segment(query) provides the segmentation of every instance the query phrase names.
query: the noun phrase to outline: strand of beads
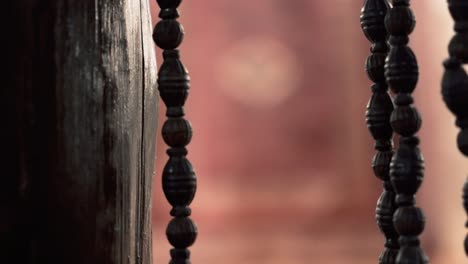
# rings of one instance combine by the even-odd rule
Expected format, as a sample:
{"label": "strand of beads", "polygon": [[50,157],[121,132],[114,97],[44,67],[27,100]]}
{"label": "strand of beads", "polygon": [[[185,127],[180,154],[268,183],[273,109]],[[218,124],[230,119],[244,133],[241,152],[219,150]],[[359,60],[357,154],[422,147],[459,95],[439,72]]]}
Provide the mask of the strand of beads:
{"label": "strand of beads", "polygon": [[409,6],[409,0],[392,0],[393,6],[387,14],[385,20],[386,28],[390,35],[389,42],[391,48],[386,60],[385,69],[385,76],[390,88],[396,95],[394,100],[395,108],[390,119],[393,130],[400,135],[399,147],[392,159],[390,170],[391,181],[397,193],[396,200],[398,207],[393,217],[394,226],[400,236],[399,238],[400,248],[395,262],[400,264],[413,263],[428,263],[428,259],[420,246],[419,235],[424,231],[425,219],[421,209],[415,206],[415,195],[422,182],[424,170],[424,165],[422,155],[419,149],[419,138],[415,135],[421,127],[421,116],[413,105],[413,98],[411,94],[415,89],[418,79],[418,67],[416,57],[408,45],[409,39],[408,35],[413,31],[415,24],[415,18]]}
{"label": "strand of beads", "polygon": [[[461,130],[458,135],[457,140],[457,144],[460,151],[466,156],[468,156],[468,76],[462,65],[468,63],[468,1],[464,0],[449,0],[449,10],[455,22],[454,28],[456,33],[450,42],[449,47],[449,53],[450,57],[444,61],[445,71],[442,82],[442,92],[443,98],[447,106],[456,117],[456,124]],[[468,215],[468,179],[464,188],[464,206]],[[465,251],[468,256],[468,235],[465,241]],[[468,226],[468,220],[466,225]]]}
{"label": "strand of beads", "polygon": [[157,0],[161,10],[159,14],[160,20],[154,28],[153,38],[158,47],[163,48],[163,61],[158,74],[158,81],[160,96],[167,108],[166,115],[168,119],[164,123],[162,130],[163,139],[170,148],[166,151],[170,158],[163,170],[162,183],[165,196],[173,208],[170,213],[173,217],[168,226],[166,232],[167,237],[173,248],[171,252],[171,264],[190,264],[190,252],[188,248],[195,242],[198,232],[196,226],[190,217],[191,213],[189,206],[193,199],[196,191],[196,177],[191,164],[186,157],[187,153],[186,146],[190,143],[192,136],[192,129],[190,124],[184,117],[184,105],[188,96],[189,80],[188,72],[181,62],[178,47],[183,40],[184,30],[180,23],[176,19],[180,16],[177,9],[183,0]]}
{"label": "strand of beads", "polygon": [[395,262],[399,247],[398,242],[398,234],[394,228],[392,218],[396,208],[395,197],[395,193],[390,181],[389,172],[390,164],[393,153],[393,145],[392,138],[393,132],[390,122],[390,116],[393,110],[393,104],[390,96],[388,93],[388,86],[385,79],[384,70],[385,59],[387,55],[388,51],[387,39],[388,35],[385,28],[384,19],[390,7],[387,0],[366,0],[361,11],[361,26],[365,35],[372,44],[371,53],[366,62],[366,69],[369,79],[375,83],[371,87],[373,93],[367,107],[366,118],[368,128],[375,141],[375,148],[377,152],[375,155],[372,163],[374,174],[384,182],[384,190],[377,203],[376,217],[379,228],[386,238],[385,248],[379,259],[379,264],[393,264]]}

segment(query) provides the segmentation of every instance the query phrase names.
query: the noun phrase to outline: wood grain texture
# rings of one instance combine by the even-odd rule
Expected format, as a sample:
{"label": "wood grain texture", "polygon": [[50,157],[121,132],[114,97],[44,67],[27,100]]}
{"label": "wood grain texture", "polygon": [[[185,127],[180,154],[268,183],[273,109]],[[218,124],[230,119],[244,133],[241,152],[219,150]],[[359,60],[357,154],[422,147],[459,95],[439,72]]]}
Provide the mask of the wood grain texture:
{"label": "wood grain texture", "polygon": [[[22,147],[11,165],[24,170],[24,176],[12,188],[16,193],[20,192],[22,207],[16,210],[28,216],[17,230],[27,230],[23,245],[14,246],[19,254],[11,253],[8,257],[15,258],[17,263],[151,263],[151,195],[157,119],[156,65],[151,37],[151,25],[147,0],[86,0],[80,1],[69,0],[65,1],[19,1],[14,4],[18,31],[14,38],[19,43],[12,58],[15,71],[12,76],[13,92],[8,96],[17,101],[17,118],[13,120],[21,130],[15,144]],[[13,179],[20,179],[17,170],[8,175]],[[26,258],[23,262],[17,262],[19,256]]]}

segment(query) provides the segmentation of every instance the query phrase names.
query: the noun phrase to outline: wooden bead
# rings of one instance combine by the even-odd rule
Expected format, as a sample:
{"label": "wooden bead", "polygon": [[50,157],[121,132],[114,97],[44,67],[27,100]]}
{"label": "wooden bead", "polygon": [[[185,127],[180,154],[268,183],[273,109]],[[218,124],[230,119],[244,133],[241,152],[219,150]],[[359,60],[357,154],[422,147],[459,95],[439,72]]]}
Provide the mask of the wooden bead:
{"label": "wooden bead", "polygon": [[468,50],[467,46],[468,40],[468,32],[465,32],[461,33],[457,33],[451,40],[449,44],[449,53],[450,57],[454,57],[461,61],[463,63],[468,63]]}
{"label": "wooden bead", "polygon": [[386,53],[374,53],[369,56],[366,62],[366,69],[369,79],[377,83],[381,83],[385,82],[384,67],[386,57]]}
{"label": "wooden bead", "polygon": [[458,60],[453,58],[454,59],[448,59],[444,62],[445,70],[442,80],[442,93],[444,101],[449,109],[458,117],[468,117],[468,108],[467,103],[468,99],[468,76],[467,74]]}
{"label": "wooden bead", "polygon": [[395,229],[393,223],[393,217],[396,205],[395,202],[395,193],[391,190],[385,190],[381,195],[377,203],[376,214],[376,219],[379,227],[382,233],[386,234],[386,237],[393,238],[398,238],[398,234]]}
{"label": "wooden bead", "polygon": [[184,157],[171,157],[167,163],[163,170],[163,181],[162,181],[164,193],[167,199],[172,206],[184,206],[189,205],[192,201],[194,197],[196,190],[196,180],[195,173],[189,161]]}
{"label": "wooden bead", "polygon": [[393,155],[393,151],[378,151],[375,155],[373,160],[372,163],[373,170],[375,175],[380,179],[384,181],[386,181],[390,180],[389,176],[389,172],[391,160]]}
{"label": "wooden bead", "polygon": [[395,154],[390,165],[390,176],[395,189],[398,194],[414,195],[417,191],[422,183],[424,172],[423,159],[416,142],[410,143],[403,141],[405,140],[400,140],[400,145]]}
{"label": "wooden bead", "polygon": [[393,130],[400,135],[406,137],[410,136],[416,133],[420,129],[422,121],[420,116],[416,108],[412,106],[397,106],[393,112],[392,112],[390,120]]}
{"label": "wooden bead", "polygon": [[365,35],[372,43],[383,42],[387,39],[387,33],[385,29],[384,21],[386,13],[390,7],[389,4],[386,0],[366,0],[361,10],[361,14],[360,19],[361,23],[361,27]]}
{"label": "wooden bead", "polygon": [[179,249],[184,249],[191,246],[195,241],[197,237],[198,231],[196,226],[190,218],[186,217],[176,217],[171,220],[166,230],[166,235],[169,241],[174,248]]}
{"label": "wooden bead", "polygon": [[468,4],[466,0],[448,0],[448,4],[450,13],[455,22],[455,27],[454,27],[457,32],[466,32],[468,29]]}
{"label": "wooden bead", "polygon": [[423,232],[425,224],[425,220],[424,216],[419,208],[412,206],[405,206],[403,207],[399,207],[395,213],[394,217],[395,219],[394,224],[396,229],[400,234],[404,234],[407,236],[418,236]]}
{"label": "wooden bead", "polygon": [[153,35],[153,39],[160,48],[168,50],[175,49],[182,43],[184,36],[184,30],[181,24],[177,20],[171,19],[163,19],[157,23],[154,29]]}
{"label": "wooden bead", "polygon": [[387,82],[394,93],[412,93],[416,86],[417,80],[418,82],[419,72],[416,57],[410,48],[406,46],[392,46],[388,55],[385,67],[385,74]]}
{"label": "wooden bead", "polygon": [[183,118],[169,118],[164,124],[162,130],[162,135],[165,142],[168,145],[175,148],[184,147],[190,143],[192,136],[192,128],[189,121]]}
{"label": "wooden bead", "polygon": [[411,34],[414,29],[416,21],[413,14],[411,9],[406,6],[398,6],[391,8],[387,15],[385,19],[385,26],[390,35],[395,36],[405,36]]}
{"label": "wooden bead", "polygon": [[366,114],[366,120],[368,128],[372,135],[375,140],[390,140],[393,133],[392,128],[390,125],[390,116],[393,110],[393,104],[389,95],[386,91],[384,92],[377,92],[373,94],[368,104]]}
{"label": "wooden bead", "polygon": [[185,103],[188,96],[188,90],[190,87],[190,79],[188,73],[186,69],[180,60],[179,57],[178,51],[165,51],[164,55],[164,61],[161,66],[158,75],[158,89],[159,89],[161,98],[167,107],[182,107]]}

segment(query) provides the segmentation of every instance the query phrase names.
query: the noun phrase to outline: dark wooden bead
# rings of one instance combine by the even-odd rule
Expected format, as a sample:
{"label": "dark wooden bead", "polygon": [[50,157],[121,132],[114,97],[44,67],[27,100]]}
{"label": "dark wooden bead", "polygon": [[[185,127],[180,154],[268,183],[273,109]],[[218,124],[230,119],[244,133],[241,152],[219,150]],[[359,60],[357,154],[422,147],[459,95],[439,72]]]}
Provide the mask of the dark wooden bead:
{"label": "dark wooden bead", "polygon": [[391,238],[398,238],[398,234],[395,229],[393,223],[393,217],[395,210],[396,206],[395,199],[395,193],[391,190],[385,190],[381,195],[377,203],[376,214],[376,219],[379,227],[381,231],[386,237]]}
{"label": "dark wooden bead", "polygon": [[[390,264],[396,263],[396,260],[398,252],[398,246],[396,247],[390,247],[392,246],[388,243],[386,243],[386,246],[379,258],[379,264]],[[396,242],[396,245],[398,245],[398,242]]]}
{"label": "dark wooden bead", "polygon": [[164,193],[166,197],[169,202],[173,207],[180,206],[184,206],[189,205],[192,201],[194,197],[196,190],[196,180],[195,173],[190,162],[183,156],[181,157],[171,157],[164,168],[163,173],[163,181],[162,181]]}
{"label": "dark wooden bead", "polygon": [[412,93],[416,86],[417,80],[418,82],[419,72],[416,57],[410,48],[406,46],[392,46],[386,60],[385,71],[386,80],[389,85],[391,90],[395,93]]}
{"label": "dark wooden bead", "polygon": [[175,49],[182,43],[184,35],[184,30],[181,24],[177,20],[171,19],[163,19],[157,23],[154,29],[153,34],[153,39],[158,46],[159,47],[166,50],[170,50]]}
{"label": "dark wooden bead", "polygon": [[405,6],[398,6],[391,8],[387,15],[385,19],[385,26],[390,35],[397,36],[405,36],[411,34],[414,29],[416,22],[412,11],[409,7]]}
{"label": "dark wooden bead", "polygon": [[[409,139],[402,138],[400,141],[400,145],[395,154],[390,165],[390,176],[395,189],[398,194],[403,194],[412,196],[416,193],[422,182],[424,170],[423,159],[419,149],[417,146],[417,139]],[[413,140],[413,142],[409,141]]]}
{"label": "dark wooden bead", "polygon": [[182,1],[183,0],[157,0],[158,6],[159,4],[160,9],[173,9],[178,8]]}
{"label": "dark wooden bead", "polygon": [[362,9],[360,19],[361,23],[361,27],[365,35],[371,42],[375,43],[380,42],[384,42],[387,37],[387,33],[385,29],[384,21],[387,11],[390,7],[388,1],[384,0],[366,0]]}
{"label": "dark wooden bead", "polygon": [[416,133],[420,129],[422,121],[420,116],[416,108],[412,106],[397,106],[391,115],[390,121],[392,127],[395,132],[404,137],[408,137]]}
{"label": "dark wooden bead", "polygon": [[172,147],[178,148],[179,147],[183,147],[189,144],[191,140],[192,136],[192,128],[189,121],[183,118],[169,118],[164,124],[162,130],[162,135],[164,140],[166,144]]}
{"label": "dark wooden bead", "polygon": [[185,103],[188,96],[188,90],[190,87],[190,79],[188,73],[186,69],[180,60],[179,57],[178,51],[174,50],[170,51],[164,51],[164,61],[161,66],[158,75],[158,82],[161,99],[162,99],[167,107],[182,107]]}
{"label": "dark wooden bead", "polygon": [[[402,247],[397,257],[396,263],[401,264],[426,264],[430,262],[422,250],[419,245],[419,240],[417,244],[417,245],[405,247]],[[401,240],[400,243],[402,243]]]}
{"label": "dark wooden bead", "polygon": [[451,57],[454,57],[464,63],[468,63],[468,30],[467,32],[459,33],[455,34],[454,36],[451,40],[449,44],[449,53]]}
{"label": "dark wooden bead", "polygon": [[457,140],[457,145],[460,151],[461,152],[466,156],[468,157],[468,128],[464,128],[458,133]]}
{"label": "dark wooden bead", "polygon": [[385,82],[384,67],[386,57],[386,53],[374,53],[369,56],[366,61],[366,69],[369,79],[377,83],[381,83]]}
{"label": "dark wooden bead", "polygon": [[188,217],[174,217],[170,222],[166,230],[166,235],[169,241],[174,248],[179,249],[184,249],[191,246],[195,241],[197,237],[198,232],[197,227],[192,220]]}
{"label": "dark wooden bead", "polygon": [[367,106],[366,116],[366,120],[368,128],[372,135],[375,140],[387,140],[391,139],[393,133],[392,128],[390,125],[390,116],[393,110],[393,104],[389,95],[386,91],[384,92],[374,92]]}
{"label": "dark wooden bead", "polygon": [[468,31],[468,4],[466,0],[448,0],[449,9],[452,16],[455,21],[455,30],[458,32],[464,32]]}
{"label": "dark wooden bead", "polygon": [[391,160],[393,155],[393,151],[378,151],[375,155],[373,160],[372,163],[373,170],[375,175],[382,180],[385,181],[389,180],[389,172]]}
{"label": "dark wooden bead", "polygon": [[422,212],[419,208],[412,206],[405,206],[403,207],[399,207],[396,211],[394,215],[394,225],[399,234],[403,234],[406,236],[418,236],[423,232],[425,224],[425,220],[424,216]]}
{"label": "dark wooden bead", "polygon": [[468,76],[467,74],[461,65],[456,59],[452,58],[445,61],[444,64],[446,70],[443,76],[442,83],[442,92],[443,98],[448,108],[457,116],[464,117],[468,117]]}

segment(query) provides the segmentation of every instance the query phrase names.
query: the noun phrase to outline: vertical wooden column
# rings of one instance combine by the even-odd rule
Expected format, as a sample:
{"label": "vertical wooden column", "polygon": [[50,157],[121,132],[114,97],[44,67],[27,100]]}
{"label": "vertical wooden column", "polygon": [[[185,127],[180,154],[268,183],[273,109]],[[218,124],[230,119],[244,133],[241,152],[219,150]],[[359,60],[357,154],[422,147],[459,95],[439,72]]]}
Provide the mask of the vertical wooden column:
{"label": "vertical wooden column", "polygon": [[424,170],[423,158],[419,146],[419,139],[416,135],[420,128],[422,121],[419,113],[413,105],[412,93],[416,87],[419,74],[416,56],[408,45],[409,39],[408,35],[415,29],[415,19],[408,0],[392,0],[393,6],[387,14],[385,20],[385,24],[390,36],[389,40],[390,50],[386,60],[385,69],[385,76],[389,86],[396,95],[394,101],[395,107],[390,119],[393,130],[400,136],[399,146],[392,160],[390,168],[390,177],[397,194],[396,201],[398,208],[394,214],[393,221],[395,228],[399,234],[400,247],[396,262],[400,264],[409,263],[428,263],[428,259],[420,246],[419,235],[423,232],[425,220],[422,210],[415,206],[415,195],[422,182]]}
{"label": "vertical wooden column", "polygon": [[[450,12],[455,22],[454,28],[456,32],[449,45],[449,58],[444,61],[445,71],[442,82],[442,92],[443,98],[448,108],[456,117],[456,124],[460,129],[457,139],[457,145],[460,151],[466,156],[468,156],[468,76],[462,65],[468,63],[468,1],[458,0],[448,0]],[[468,179],[463,189],[464,207],[468,215]],[[465,251],[468,256],[468,235],[465,241]]]}
{"label": "vertical wooden column", "polygon": [[375,175],[384,182],[384,191],[377,202],[376,218],[380,229],[386,237],[385,249],[380,257],[379,263],[384,264],[396,263],[395,262],[399,247],[398,242],[398,234],[394,228],[392,218],[396,209],[395,196],[395,192],[391,183],[389,174],[390,164],[393,154],[393,145],[392,138],[393,132],[390,122],[390,116],[393,110],[393,104],[390,96],[388,92],[388,86],[385,79],[384,70],[385,59],[389,49],[387,42],[388,35],[385,27],[384,20],[387,13],[390,8],[389,3],[385,0],[366,0],[364,6],[361,11],[361,25],[366,36],[372,43],[371,53],[366,62],[366,70],[369,77],[374,83],[371,88],[373,93],[367,107],[366,118],[368,127],[372,135],[376,142],[374,147],[377,151],[372,163]]}
{"label": "vertical wooden column", "polygon": [[[12,153],[5,178],[11,184],[1,185],[8,193],[2,191],[1,212],[7,212],[8,223],[0,221],[2,242],[10,244],[5,253],[5,247],[0,247],[3,263],[17,263],[79,264],[88,263],[113,264],[151,264],[151,192],[157,118],[156,66],[151,36],[151,25],[147,0],[124,0],[120,1],[100,0],[29,1],[19,0],[9,4],[9,12],[14,13],[12,43],[7,58],[12,70],[8,77],[8,91],[3,99],[11,120],[8,135],[2,139]],[[2,241],[9,236],[9,241]]]}

